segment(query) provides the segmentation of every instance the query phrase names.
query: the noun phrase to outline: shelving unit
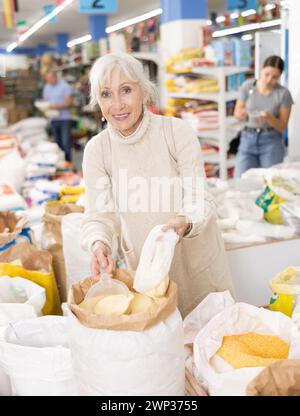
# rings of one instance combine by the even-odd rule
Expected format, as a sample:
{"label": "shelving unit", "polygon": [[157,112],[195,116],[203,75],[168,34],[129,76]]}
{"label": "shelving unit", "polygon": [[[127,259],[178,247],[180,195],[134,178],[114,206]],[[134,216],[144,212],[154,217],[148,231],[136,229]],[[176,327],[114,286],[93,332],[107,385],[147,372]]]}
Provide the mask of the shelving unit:
{"label": "shelving unit", "polygon": [[211,101],[218,103],[219,123],[219,130],[203,131],[197,134],[199,138],[204,137],[218,138],[219,146],[219,154],[208,154],[203,157],[208,160],[212,160],[220,165],[220,178],[226,181],[228,174],[227,169],[233,165],[234,165],[234,161],[227,158],[228,140],[230,133],[228,127],[228,122],[226,112],[226,103],[238,99],[238,91],[226,91],[226,77],[228,76],[247,72],[250,68],[238,67],[215,67],[213,68],[205,67],[194,68],[191,72],[182,74],[181,72],[180,75],[188,75],[190,74],[217,78],[219,86],[219,92],[215,93],[205,93],[205,92],[197,94],[189,93],[177,93],[169,92],[168,95],[173,98],[184,98]]}

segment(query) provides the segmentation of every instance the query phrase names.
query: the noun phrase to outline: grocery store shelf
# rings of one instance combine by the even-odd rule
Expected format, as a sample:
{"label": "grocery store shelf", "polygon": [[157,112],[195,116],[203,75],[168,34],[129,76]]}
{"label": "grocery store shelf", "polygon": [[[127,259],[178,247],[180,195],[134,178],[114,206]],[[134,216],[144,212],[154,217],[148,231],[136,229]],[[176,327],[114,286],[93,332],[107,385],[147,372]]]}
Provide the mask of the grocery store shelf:
{"label": "grocery store shelf", "polygon": [[[206,92],[194,94],[194,93],[184,93],[178,92],[179,93],[172,92],[168,92],[169,96],[173,98],[184,98],[188,99],[201,100],[219,102],[220,98],[221,98],[220,93],[204,93]],[[225,100],[228,101],[232,101],[237,99],[238,97],[238,91],[230,91],[225,93]]]}
{"label": "grocery store shelf", "polygon": [[[205,163],[220,164],[220,153],[210,153],[202,152],[203,159]],[[236,162],[236,158],[234,157],[232,158],[228,158],[227,161],[227,168],[230,168],[235,167]]]}
{"label": "grocery store shelf", "polygon": [[228,76],[246,72],[250,69],[248,67],[244,67],[232,66],[228,67],[224,66],[226,67],[194,67],[192,71],[193,74],[218,77],[224,76]]}

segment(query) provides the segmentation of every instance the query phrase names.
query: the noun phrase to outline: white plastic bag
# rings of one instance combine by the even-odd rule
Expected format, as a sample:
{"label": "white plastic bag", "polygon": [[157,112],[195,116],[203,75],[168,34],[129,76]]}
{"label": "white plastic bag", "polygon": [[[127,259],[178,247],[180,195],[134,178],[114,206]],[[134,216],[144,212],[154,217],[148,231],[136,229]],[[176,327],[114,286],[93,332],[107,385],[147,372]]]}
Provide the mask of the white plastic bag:
{"label": "white plastic bag", "polygon": [[[10,378],[13,392],[14,395],[23,396],[66,396],[75,394],[73,373],[70,353],[69,349],[61,345],[61,342],[66,343],[66,339],[62,340],[61,328],[65,325],[65,339],[68,335],[68,331],[67,318],[63,317],[52,317],[51,327],[49,324],[48,317],[40,317],[38,323],[34,320],[20,322],[17,326],[11,326],[9,334],[11,338],[14,332],[19,345],[8,342],[0,342],[0,365]],[[21,345],[23,341],[27,344],[32,345]],[[55,326],[59,326],[57,331]],[[33,334],[33,339],[29,339]],[[44,345],[40,347],[37,345]]]}
{"label": "white plastic bag", "polygon": [[159,286],[159,285],[168,275],[174,254],[175,247],[179,238],[178,234],[172,230],[165,232],[161,231],[162,225],[158,225],[151,230],[143,246],[138,266],[135,275],[133,287],[137,292],[144,293],[154,289]]}
{"label": "white plastic bag", "polygon": [[26,130],[33,130],[33,131],[37,129],[45,129],[48,123],[48,122],[45,118],[39,117],[32,117],[20,121],[14,124],[9,127],[9,131],[13,133],[17,133]]}
{"label": "white plastic bag", "polygon": [[26,346],[32,346],[40,348],[49,347],[63,346],[67,348],[69,347],[69,336],[68,319],[56,316],[49,315],[31,319],[29,319],[12,323],[5,327],[4,337],[7,342],[14,344]]}
{"label": "white plastic bag", "polygon": [[37,284],[26,279],[20,277],[16,277],[12,278],[7,276],[2,276],[0,279],[0,307],[3,307],[6,303],[8,310],[13,311],[17,303],[20,316],[21,320],[23,318],[22,313],[22,306],[24,306],[28,309],[26,306],[31,306],[34,310],[37,316],[42,315],[42,309],[45,303],[46,299],[45,289]]}
{"label": "white plastic bag", "polygon": [[9,153],[5,156],[0,159],[0,175],[1,181],[10,184],[18,192],[20,192],[23,183],[25,179],[25,161],[15,149]]}
{"label": "white plastic bag", "polygon": [[23,197],[16,192],[13,187],[9,184],[4,182],[0,182],[0,211],[27,209],[28,207]]}
{"label": "white plastic bag", "polygon": [[[265,367],[258,367],[234,369],[220,357],[215,356],[222,343],[223,336],[235,335],[245,333],[254,333],[277,336],[290,344],[289,359],[300,359],[300,333],[298,329],[291,319],[279,312],[272,312],[262,308],[258,308],[244,303],[236,303],[234,306],[227,307],[208,322],[195,338],[194,345],[194,362],[198,379],[206,384],[210,395],[229,396],[241,396],[245,395],[247,384]],[[214,307],[207,304],[207,308]]]}
{"label": "white plastic bag", "polygon": [[286,239],[294,237],[296,234],[296,230],[291,227],[283,225],[272,224],[265,221],[263,222],[253,221],[241,220],[237,221],[236,228],[240,233],[246,235],[246,236],[253,235],[259,236],[267,238],[280,239]]}
{"label": "white plastic bag", "polygon": [[254,199],[248,199],[226,199],[219,205],[217,209],[218,217],[222,219],[229,218],[241,219],[254,220],[259,220],[263,219],[264,212],[263,209],[257,206]]}
{"label": "white plastic bag", "polygon": [[153,327],[142,332],[134,331],[118,331],[88,328],[80,324],[73,314],[69,312],[69,321],[71,333],[70,345],[75,379],[77,383],[77,394],[85,396],[165,396],[184,396],[185,381],[184,376],[184,354],[182,320],[179,312],[177,309],[169,318]]}
{"label": "white plastic bag", "polygon": [[67,290],[71,287],[73,283],[83,280],[91,274],[91,255],[81,248],[79,236],[80,234],[81,226],[84,214],[80,213],[70,213],[62,217],[61,227],[63,246],[63,253],[65,261],[65,265],[67,282]]}

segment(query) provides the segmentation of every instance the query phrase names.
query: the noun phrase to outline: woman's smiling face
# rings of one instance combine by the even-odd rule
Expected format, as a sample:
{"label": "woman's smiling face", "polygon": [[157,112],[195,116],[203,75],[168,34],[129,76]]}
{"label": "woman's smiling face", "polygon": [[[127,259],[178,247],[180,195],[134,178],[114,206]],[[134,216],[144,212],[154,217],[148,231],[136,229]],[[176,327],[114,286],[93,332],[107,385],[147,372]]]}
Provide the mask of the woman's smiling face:
{"label": "woman's smiling face", "polygon": [[103,115],[110,124],[114,127],[124,136],[128,136],[135,132],[143,117],[143,111],[144,95],[141,86],[130,79],[118,68],[114,68],[105,81],[103,85],[100,89],[99,102],[101,109]]}

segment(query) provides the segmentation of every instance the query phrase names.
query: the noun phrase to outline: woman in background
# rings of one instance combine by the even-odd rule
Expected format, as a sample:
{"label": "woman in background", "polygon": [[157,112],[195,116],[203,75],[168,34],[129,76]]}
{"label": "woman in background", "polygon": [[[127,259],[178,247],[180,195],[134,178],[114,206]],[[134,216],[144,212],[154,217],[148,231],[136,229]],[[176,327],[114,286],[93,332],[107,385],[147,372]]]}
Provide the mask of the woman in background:
{"label": "woman in background", "polygon": [[246,125],[241,135],[241,139],[237,157],[237,162],[235,175],[239,177],[246,171],[251,168],[267,168],[283,161],[285,150],[283,134],[287,127],[293,102],[292,97],[288,89],[278,83],[284,70],[284,61],[278,56],[270,56],[264,63],[259,80],[250,79],[246,81],[241,87],[235,109],[234,116],[241,121],[246,121]]}

